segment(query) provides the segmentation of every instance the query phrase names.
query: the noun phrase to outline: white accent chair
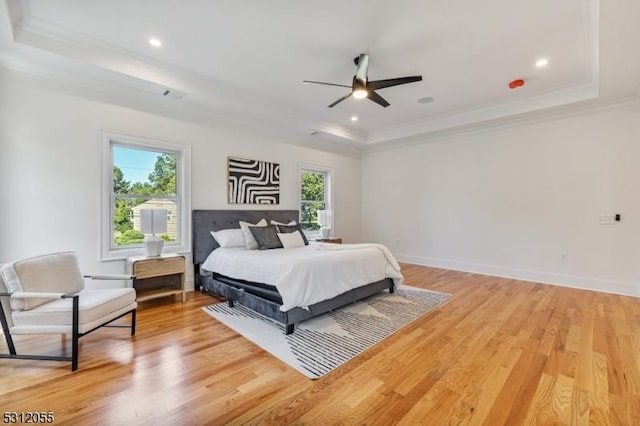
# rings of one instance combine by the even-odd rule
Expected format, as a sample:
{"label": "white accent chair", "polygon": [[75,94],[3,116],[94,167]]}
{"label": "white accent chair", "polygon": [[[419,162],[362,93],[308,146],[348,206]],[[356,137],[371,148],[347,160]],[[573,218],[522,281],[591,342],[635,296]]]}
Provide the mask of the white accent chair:
{"label": "white accent chair", "polygon": [[[65,252],[40,256],[0,265],[0,319],[8,348],[10,354],[0,354],[0,358],[71,361],[72,372],[78,368],[78,342],[79,338],[126,315],[131,313],[131,325],[113,326],[131,328],[131,336],[135,336],[136,310],[137,306],[135,289],[131,288],[99,289],[85,289],[84,278],[125,280],[134,278],[129,275],[108,275],[96,276],[82,275],[75,252]],[[57,356],[17,354],[12,336],[27,334],[72,334],[72,356]]]}

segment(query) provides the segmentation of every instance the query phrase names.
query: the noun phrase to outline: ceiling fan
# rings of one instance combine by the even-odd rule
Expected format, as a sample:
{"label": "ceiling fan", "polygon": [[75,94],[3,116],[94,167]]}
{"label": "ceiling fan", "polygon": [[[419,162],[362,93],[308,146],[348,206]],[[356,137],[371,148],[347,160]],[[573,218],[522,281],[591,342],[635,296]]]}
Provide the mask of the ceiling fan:
{"label": "ceiling fan", "polygon": [[357,67],[357,71],[353,78],[351,86],[315,81],[304,80],[303,83],[308,83],[325,85],[351,88],[351,92],[344,96],[338,99],[328,106],[330,108],[352,96],[357,99],[367,98],[383,107],[391,105],[384,98],[374,91],[388,87],[421,81],[423,76],[413,76],[389,79],[373,81],[368,81],[367,73],[368,69],[369,55],[365,54],[361,54],[357,57],[353,59]]}

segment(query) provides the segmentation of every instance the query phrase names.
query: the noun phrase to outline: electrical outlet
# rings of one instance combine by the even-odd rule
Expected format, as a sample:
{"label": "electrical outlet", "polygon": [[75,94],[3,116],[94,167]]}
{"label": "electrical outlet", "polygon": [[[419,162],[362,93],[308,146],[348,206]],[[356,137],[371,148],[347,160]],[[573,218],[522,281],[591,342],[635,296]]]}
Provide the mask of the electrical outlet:
{"label": "electrical outlet", "polygon": [[615,217],[612,215],[608,215],[604,216],[600,216],[599,219],[599,225],[611,225],[615,224]]}
{"label": "electrical outlet", "polygon": [[568,254],[564,253],[563,252],[560,256],[560,261],[563,263],[567,263],[568,261]]}

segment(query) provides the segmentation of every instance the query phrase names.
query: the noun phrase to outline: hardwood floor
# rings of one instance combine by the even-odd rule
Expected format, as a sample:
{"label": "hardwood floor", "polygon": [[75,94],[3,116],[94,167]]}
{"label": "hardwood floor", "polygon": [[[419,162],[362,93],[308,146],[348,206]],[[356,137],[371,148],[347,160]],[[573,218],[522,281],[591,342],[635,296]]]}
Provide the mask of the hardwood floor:
{"label": "hardwood floor", "polygon": [[[67,363],[32,361],[0,360],[0,405],[3,411],[54,411],[56,424],[136,424],[433,424],[511,425],[530,424],[589,424],[640,425],[640,299],[403,264],[406,284],[451,293],[453,299],[325,377],[313,382],[224,326],[198,308],[216,301],[209,296],[191,292],[184,304],[167,300],[140,307],[137,334],[132,340],[125,329],[101,329],[81,339],[79,371],[72,373]],[[17,349],[55,353],[60,348],[60,336],[18,338]]]}

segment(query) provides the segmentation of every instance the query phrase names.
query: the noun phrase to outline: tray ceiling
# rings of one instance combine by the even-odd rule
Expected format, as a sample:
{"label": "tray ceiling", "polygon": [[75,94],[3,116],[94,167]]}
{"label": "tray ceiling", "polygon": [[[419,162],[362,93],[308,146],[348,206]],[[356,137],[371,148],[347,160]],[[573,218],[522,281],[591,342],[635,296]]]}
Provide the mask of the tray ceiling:
{"label": "tray ceiling", "polygon": [[[589,101],[600,96],[602,43],[613,43],[640,8],[631,1],[623,0],[613,12],[619,22],[602,21],[597,0],[541,0],[534,2],[500,0],[451,2],[446,0],[356,1],[345,2],[331,0],[318,3],[299,1],[166,1],[8,0],[0,18],[5,27],[0,44],[0,59],[4,65],[126,95],[133,107],[158,103],[194,116],[200,121],[223,119],[243,122],[304,137],[315,134],[358,149],[423,140],[433,136],[496,123],[553,108]],[[327,105],[348,92],[346,88],[302,84],[305,79],[349,85],[356,69],[352,59],[362,52],[370,55],[369,78],[373,80],[421,74],[424,81],[379,90],[392,105],[385,109],[372,102],[350,98],[330,110]],[[626,89],[610,83],[610,99],[637,96],[638,77],[626,76]],[[511,91],[507,84],[514,79],[524,79],[525,86]],[[628,60],[631,71],[640,69],[637,58]],[[602,28],[611,29],[611,41],[600,35]],[[161,40],[161,48],[150,45],[150,38]],[[549,60],[546,67],[535,66],[539,59]]]}

